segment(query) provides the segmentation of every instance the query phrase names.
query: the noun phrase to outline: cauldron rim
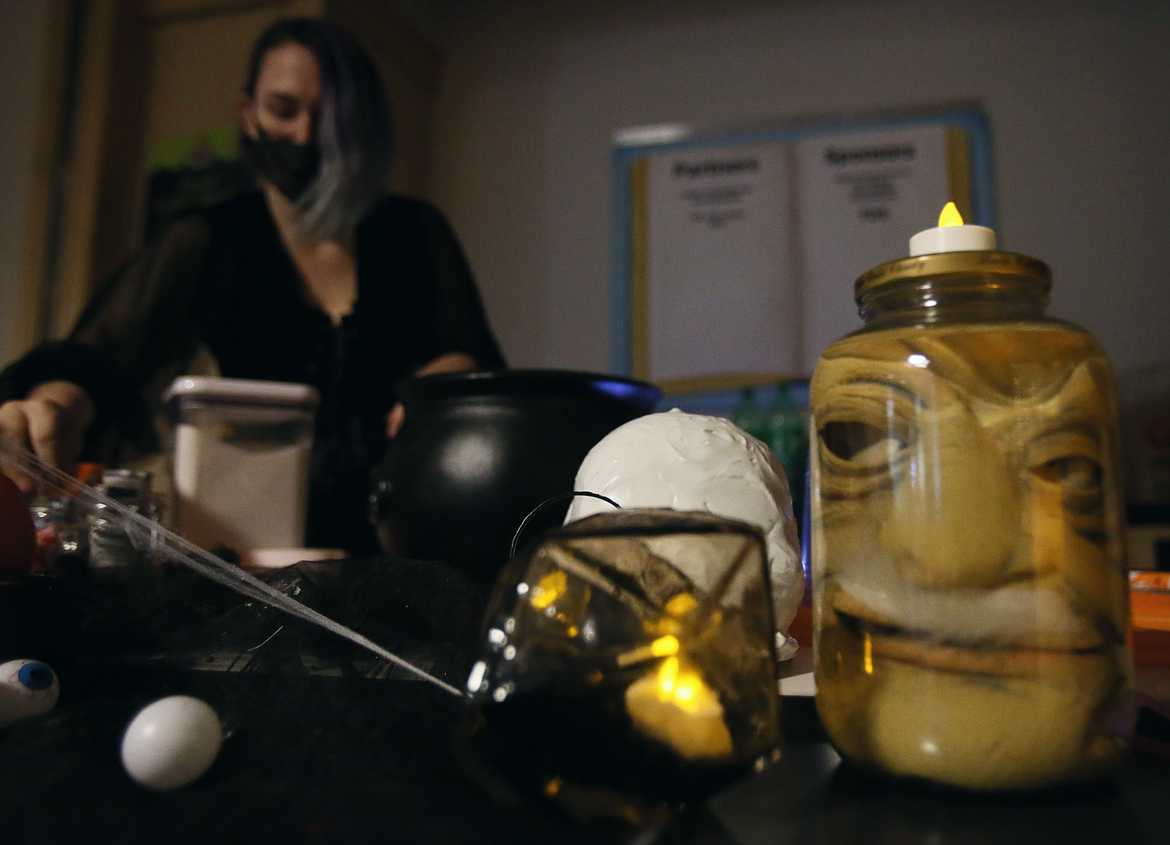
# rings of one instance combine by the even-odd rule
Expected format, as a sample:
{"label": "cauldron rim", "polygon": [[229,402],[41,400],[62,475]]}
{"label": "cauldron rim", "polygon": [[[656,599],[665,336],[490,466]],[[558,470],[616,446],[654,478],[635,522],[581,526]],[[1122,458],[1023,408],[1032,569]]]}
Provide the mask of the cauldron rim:
{"label": "cauldron rim", "polygon": [[663,395],[661,389],[650,383],[621,375],[553,369],[502,369],[426,375],[408,379],[397,386],[397,396],[408,405],[413,402],[475,397],[512,397],[534,395],[582,396],[607,396],[618,402],[640,408],[647,412],[651,412]]}

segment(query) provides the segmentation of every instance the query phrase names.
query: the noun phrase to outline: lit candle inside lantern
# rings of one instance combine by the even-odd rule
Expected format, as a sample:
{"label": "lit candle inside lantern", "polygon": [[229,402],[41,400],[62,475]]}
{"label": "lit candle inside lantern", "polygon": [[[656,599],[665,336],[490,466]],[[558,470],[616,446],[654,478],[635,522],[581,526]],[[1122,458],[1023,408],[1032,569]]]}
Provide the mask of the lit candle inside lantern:
{"label": "lit candle inside lantern", "polygon": [[957,251],[994,250],[996,246],[995,231],[985,227],[964,224],[961,216],[953,202],[948,202],[939,217],[938,227],[921,231],[910,238],[909,244],[911,256]]}

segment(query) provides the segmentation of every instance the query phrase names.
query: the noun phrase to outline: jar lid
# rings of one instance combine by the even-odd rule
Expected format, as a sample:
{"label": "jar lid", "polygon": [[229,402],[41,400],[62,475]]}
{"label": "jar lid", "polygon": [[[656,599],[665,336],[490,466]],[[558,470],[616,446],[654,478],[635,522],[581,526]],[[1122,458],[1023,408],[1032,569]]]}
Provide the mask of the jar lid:
{"label": "jar lid", "polygon": [[862,297],[880,287],[896,282],[911,279],[919,279],[925,282],[975,276],[1006,276],[1032,279],[1041,283],[1047,293],[1051,288],[1051,271],[1045,263],[1037,259],[1018,253],[989,250],[945,252],[902,258],[879,265],[860,276],[855,283],[855,299],[859,304]]}

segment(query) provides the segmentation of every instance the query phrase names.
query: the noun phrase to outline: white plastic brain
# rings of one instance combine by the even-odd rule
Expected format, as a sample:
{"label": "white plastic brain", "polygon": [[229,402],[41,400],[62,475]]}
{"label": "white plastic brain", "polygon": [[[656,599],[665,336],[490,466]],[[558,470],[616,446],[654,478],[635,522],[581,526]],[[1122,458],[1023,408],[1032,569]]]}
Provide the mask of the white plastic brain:
{"label": "white plastic brain", "polygon": [[[723,418],[673,411],[647,415],[620,426],[593,447],[577,472],[575,490],[602,494],[623,507],[656,507],[704,511],[754,524],[765,531],[775,618],[778,631],[786,631],[794,617],[803,592],[803,577],[790,491],[780,462],[761,442]],[[607,503],[590,497],[576,497],[568,511],[566,522],[612,509]]]}

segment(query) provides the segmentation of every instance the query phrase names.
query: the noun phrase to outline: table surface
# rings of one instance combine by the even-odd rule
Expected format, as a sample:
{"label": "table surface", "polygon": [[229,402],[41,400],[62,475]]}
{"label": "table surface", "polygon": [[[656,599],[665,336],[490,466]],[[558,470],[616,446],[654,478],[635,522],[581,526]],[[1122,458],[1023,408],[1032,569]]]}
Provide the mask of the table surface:
{"label": "table surface", "polygon": [[[457,738],[465,704],[436,687],[375,665],[347,642],[245,600],[228,597],[180,576],[165,585],[82,593],[83,639],[76,664],[61,670],[63,697],[53,713],[0,729],[0,841],[17,843],[114,841],[129,843],[259,842],[316,843],[432,842],[687,843],[770,845],[784,843],[874,843],[971,844],[1170,843],[1170,759],[1135,751],[1111,779],[1064,792],[999,797],[974,795],[868,776],[842,761],[822,734],[810,698],[784,700],[786,742],[780,761],[680,814],[672,826],[655,834],[582,827],[552,807],[502,794],[468,768]],[[316,578],[321,606],[343,620],[360,604],[386,621],[369,630],[370,637],[459,685],[473,656],[485,593],[431,564],[384,560],[364,563],[352,588],[344,578]],[[217,708],[228,732],[218,759],[206,775],[186,788],[160,794],[141,788],[123,773],[117,754],[122,732],[137,709],[155,698],[179,692],[200,696]],[[789,672],[807,667],[807,648]]]}

